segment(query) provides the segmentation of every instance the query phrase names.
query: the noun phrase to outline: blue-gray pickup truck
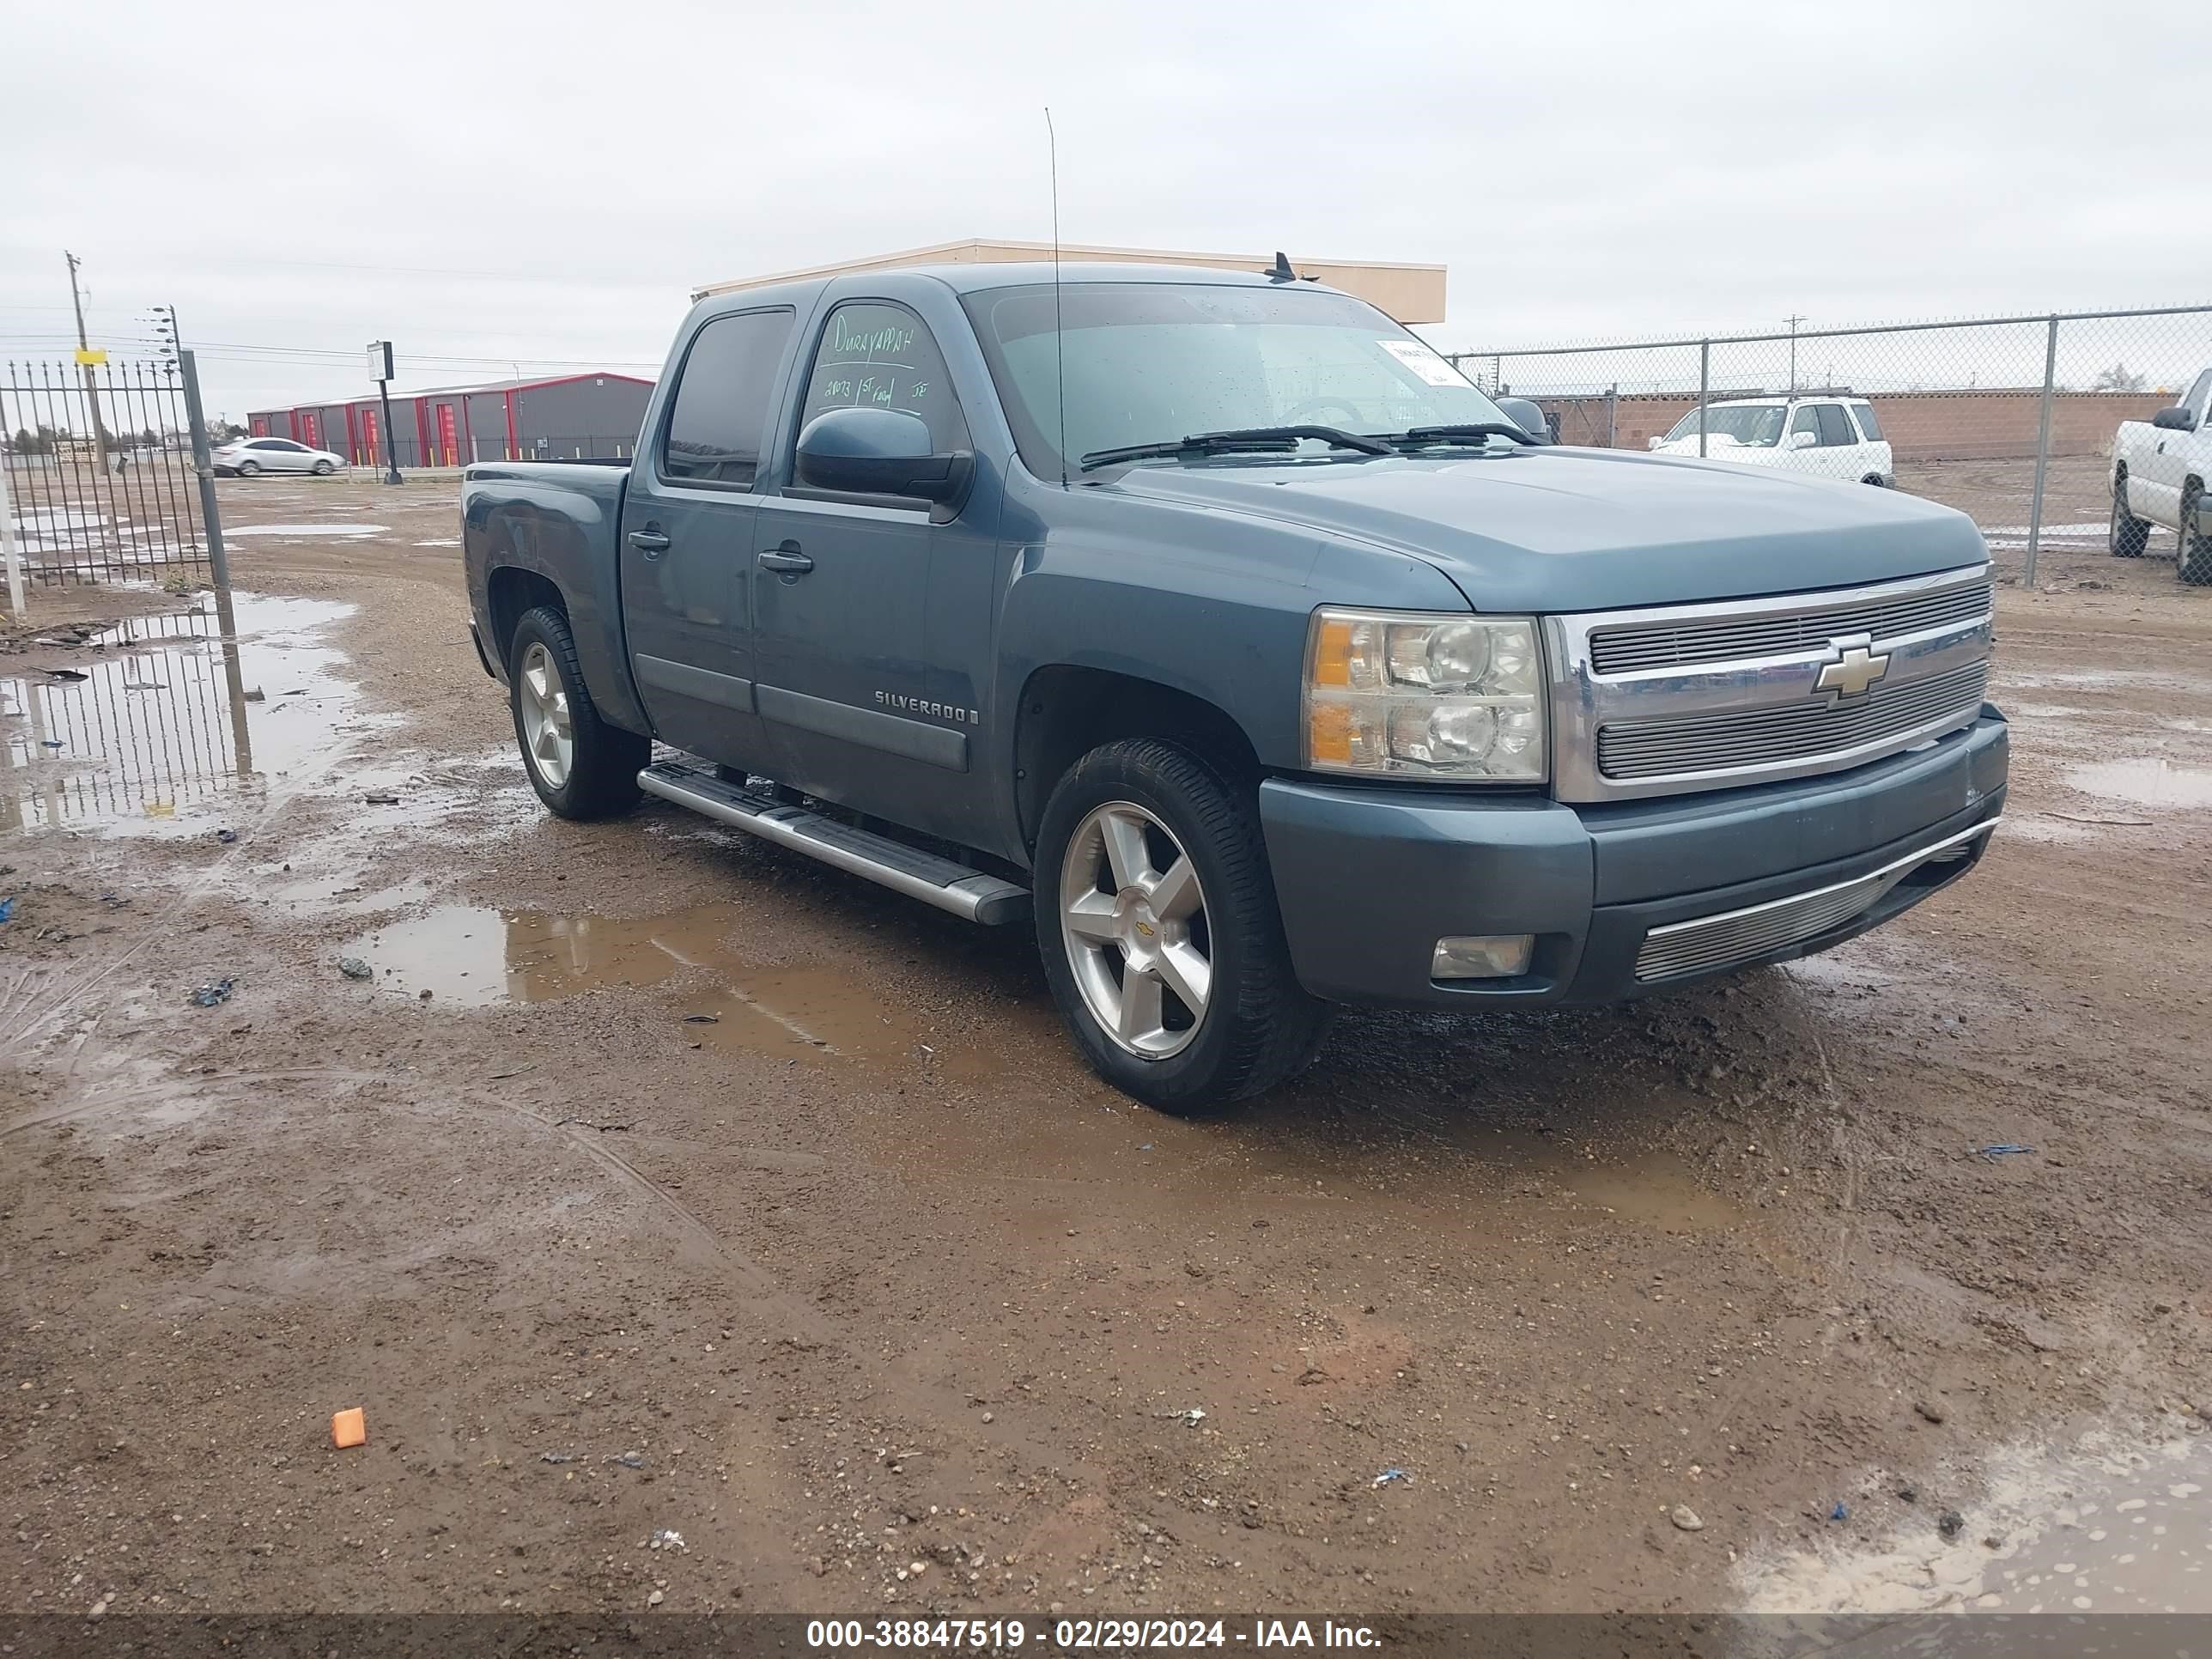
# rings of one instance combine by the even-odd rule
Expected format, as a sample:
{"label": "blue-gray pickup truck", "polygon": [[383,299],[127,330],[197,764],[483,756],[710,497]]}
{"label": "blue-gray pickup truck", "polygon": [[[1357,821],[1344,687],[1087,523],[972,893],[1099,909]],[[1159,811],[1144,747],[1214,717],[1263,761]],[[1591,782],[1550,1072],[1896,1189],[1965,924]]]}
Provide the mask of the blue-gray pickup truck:
{"label": "blue-gray pickup truck", "polygon": [[1075,1042],[1109,1082],[1164,1109],[1194,1111],[1266,1090],[1312,1058],[1334,1004],[1480,1012],[1508,1005],[1610,1002],[1828,948],[1899,913],[1966,873],[1985,852],[2007,791],[2007,726],[1984,698],[1994,619],[1985,544],[1965,515],[1893,492],[1709,462],[1540,444],[1430,348],[1373,307],[1339,292],[1260,274],[1070,263],[870,271],[716,295],[690,313],[652,398],[632,465],[476,464],[464,481],[465,561],[480,658],[507,690],[529,779],[556,814],[600,819],[652,793],[982,924],[1032,921],[1051,988]]}

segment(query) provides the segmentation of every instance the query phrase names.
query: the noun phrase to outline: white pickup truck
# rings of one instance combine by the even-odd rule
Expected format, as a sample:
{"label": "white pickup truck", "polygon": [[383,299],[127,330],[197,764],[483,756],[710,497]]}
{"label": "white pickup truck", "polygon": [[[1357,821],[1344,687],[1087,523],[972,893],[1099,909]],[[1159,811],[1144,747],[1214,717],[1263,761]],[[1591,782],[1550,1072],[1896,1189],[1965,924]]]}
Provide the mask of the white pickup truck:
{"label": "white pickup truck", "polygon": [[2118,428],[2112,448],[2112,511],[2109,547],[2114,557],[2136,558],[2143,556],[2154,525],[2177,532],[2177,574],[2183,583],[2212,586],[2212,514],[2206,507],[2206,482],[2212,477],[2212,368],[2200,373],[2180,404],[2159,410],[2150,422],[2126,422]]}

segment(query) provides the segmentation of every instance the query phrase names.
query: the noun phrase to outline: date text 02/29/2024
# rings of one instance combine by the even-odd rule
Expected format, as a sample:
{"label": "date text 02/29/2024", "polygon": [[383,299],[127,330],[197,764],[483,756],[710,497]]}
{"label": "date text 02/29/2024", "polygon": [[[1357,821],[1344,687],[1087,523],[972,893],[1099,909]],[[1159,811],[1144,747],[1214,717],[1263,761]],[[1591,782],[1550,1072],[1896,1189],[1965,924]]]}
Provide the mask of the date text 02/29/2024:
{"label": "date text 02/29/2024", "polygon": [[1064,1619],[1031,1623],[1017,1618],[985,1620],[816,1620],[808,1621],[805,1638],[809,1649],[1008,1651],[1030,1644],[1072,1651],[1243,1647],[1260,1649],[1370,1649],[1382,1645],[1382,1638],[1370,1626],[1328,1620],[1253,1619],[1242,1626],[1224,1620],[1139,1619]]}

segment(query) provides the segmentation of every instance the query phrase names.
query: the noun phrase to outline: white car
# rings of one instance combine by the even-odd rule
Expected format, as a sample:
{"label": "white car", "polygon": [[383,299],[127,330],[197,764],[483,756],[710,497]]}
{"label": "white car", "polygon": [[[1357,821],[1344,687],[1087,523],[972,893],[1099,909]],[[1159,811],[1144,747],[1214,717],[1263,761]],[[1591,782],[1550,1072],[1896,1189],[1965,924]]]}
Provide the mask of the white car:
{"label": "white car", "polygon": [[[1893,458],[1870,404],[1863,399],[1826,395],[1731,399],[1708,404],[1704,411],[1706,458],[1741,464],[1764,465],[1881,486],[1894,483]],[[1650,439],[1649,448],[1662,454],[1698,456],[1700,413],[1693,408],[1665,436]]]}
{"label": "white car", "polygon": [[288,439],[265,436],[235,440],[214,449],[210,459],[217,474],[251,477],[263,472],[304,472],[325,477],[348,466],[345,458],[331,452],[310,447]]}
{"label": "white car", "polygon": [[2118,428],[2112,447],[2110,550],[2116,557],[2142,557],[2154,526],[2177,532],[2177,574],[2183,583],[2212,586],[2212,514],[2206,507],[2206,485],[2212,477],[2212,368],[2197,376],[2180,404],[2159,410],[2149,422],[2126,422]]}

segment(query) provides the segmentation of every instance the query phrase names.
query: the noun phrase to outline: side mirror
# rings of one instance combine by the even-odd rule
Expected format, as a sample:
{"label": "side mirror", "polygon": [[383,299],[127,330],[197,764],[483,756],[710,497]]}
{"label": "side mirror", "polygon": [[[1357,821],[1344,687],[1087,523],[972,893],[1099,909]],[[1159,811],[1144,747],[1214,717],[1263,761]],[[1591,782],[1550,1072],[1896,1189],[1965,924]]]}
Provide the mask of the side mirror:
{"label": "side mirror", "polygon": [[1662,434],[1654,434],[1647,440],[1647,447],[1650,450],[1656,451],[1661,447],[1665,440]]}
{"label": "side mirror", "polygon": [[1543,445],[1557,441],[1541,407],[1530,399],[1513,397],[1504,397],[1495,399],[1501,411],[1527,434],[1533,444]]}
{"label": "side mirror", "polygon": [[2154,428],[2187,432],[2195,430],[2196,422],[2192,410],[2188,406],[2173,406],[2160,410],[2153,417],[2151,423]]}
{"label": "side mirror", "polygon": [[934,453],[927,422],[911,412],[878,408],[848,407],[827,410],[805,425],[797,443],[797,480],[803,486],[831,492],[900,497],[946,506],[963,496],[973,473],[973,455],[968,452]]}
{"label": "side mirror", "polygon": [[1794,450],[1814,447],[1819,442],[1816,433],[1799,430],[1791,432],[1785,441],[1785,447]]}

